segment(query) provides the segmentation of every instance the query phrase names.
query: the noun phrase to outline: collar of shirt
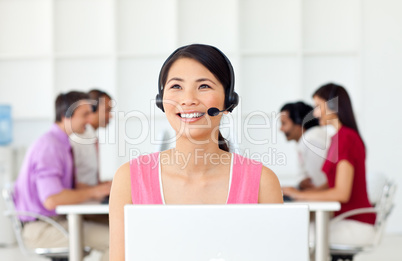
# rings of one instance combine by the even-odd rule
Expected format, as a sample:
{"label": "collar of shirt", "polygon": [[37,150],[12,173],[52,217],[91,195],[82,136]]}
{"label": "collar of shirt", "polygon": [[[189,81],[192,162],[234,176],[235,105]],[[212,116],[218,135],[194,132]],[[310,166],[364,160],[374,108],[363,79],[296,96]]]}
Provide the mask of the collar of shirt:
{"label": "collar of shirt", "polygon": [[97,142],[98,140],[97,134],[94,128],[89,123],[88,125],[87,123],[85,132],[80,134],[76,133],[72,133],[69,138],[73,144],[72,143],[73,147],[75,144],[73,143],[85,144],[85,145],[98,143]]}
{"label": "collar of shirt", "polygon": [[68,147],[71,148],[71,146],[68,135],[55,123],[51,126],[50,132],[52,132],[58,140]]}
{"label": "collar of shirt", "polygon": [[87,124],[86,127],[86,133],[87,135],[92,137],[93,138],[97,137],[96,132],[96,131],[91,124]]}

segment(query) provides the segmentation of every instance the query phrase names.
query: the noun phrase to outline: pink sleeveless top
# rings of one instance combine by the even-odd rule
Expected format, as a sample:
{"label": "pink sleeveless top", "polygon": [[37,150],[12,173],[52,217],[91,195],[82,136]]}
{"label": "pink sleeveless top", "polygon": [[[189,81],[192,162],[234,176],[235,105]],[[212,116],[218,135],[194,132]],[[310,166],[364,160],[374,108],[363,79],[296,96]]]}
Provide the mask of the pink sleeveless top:
{"label": "pink sleeveless top", "polygon": [[[159,152],[141,156],[130,161],[131,190],[132,204],[164,204],[163,192],[160,175],[159,156]],[[254,204],[258,203],[259,186],[262,168],[262,163],[246,158],[234,153],[232,153],[231,171],[227,204]]]}

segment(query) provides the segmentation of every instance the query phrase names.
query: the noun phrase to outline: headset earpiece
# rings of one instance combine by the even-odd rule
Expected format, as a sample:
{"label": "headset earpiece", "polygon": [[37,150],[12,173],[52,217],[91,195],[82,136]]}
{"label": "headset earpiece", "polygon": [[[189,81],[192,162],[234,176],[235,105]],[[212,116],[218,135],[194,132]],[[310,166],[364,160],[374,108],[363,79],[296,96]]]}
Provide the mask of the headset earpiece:
{"label": "headset earpiece", "polygon": [[162,112],[164,112],[163,101],[163,99],[160,94],[157,94],[155,99],[156,105],[158,108],[162,110]]}
{"label": "headset earpiece", "polygon": [[302,104],[301,104],[298,102],[297,102],[293,105],[294,107],[294,111],[293,109],[294,115],[294,123],[297,125],[302,125],[303,120],[300,114],[302,109]]}
{"label": "headset earpiece", "polygon": [[95,91],[95,96],[93,100],[96,102],[90,106],[92,107],[92,112],[95,113],[98,109],[100,101],[100,100],[102,97],[103,96],[108,96],[105,92],[98,90],[92,90]]}
{"label": "headset earpiece", "polygon": [[64,117],[67,118],[71,118],[72,116],[72,110],[70,110],[66,95],[67,94],[62,93],[64,94],[61,94],[62,99],[65,109]]}
{"label": "headset earpiece", "polygon": [[338,86],[334,84],[333,85],[329,94],[329,99],[328,97],[327,105],[329,109],[335,112],[337,112],[338,108],[337,103],[338,102],[337,95]]}
{"label": "headset earpiece", "polygon": [[230,108],[226,111],[232,112],[234,108],[238,105],[239,101],[239,96],[234,90],[235,81],[234,70],[232,65],[230,61],[224,53],[214,46],[213,48],[220,53],[225,60],[229,70],[230,76],[230,81],[229,88],[227,88],[225,95],[225,109]]}
{"label": "headset earpiece", "polygon": [[95,113],[97,111],[98,107],[98,103],[96,100],[96,104],[92,104],[91,107],[92,105],[92,112]]}
{"label": "headset earpiece", "polygon": [[227,98],[225,104],[226,108],[232,107],[231,108],[227,110],[230,112],[232,112],[234,108],[238,105],[239,101],[239,95],[235,92],[227,94]]}
{"label": "headset earpiece", "polygon": [[159,74],[158,81],[158,94],[156,95],[155,102],[157,107],[163,111],[161,112],[166,112],[164,111],[163,102],[163,84],[161,83],[162,79],[161,80],[162,75],[162,71],[168,61],[180,50],[186,47],[186,45],[175,50],[165,61],[162,66],[162,68]]}

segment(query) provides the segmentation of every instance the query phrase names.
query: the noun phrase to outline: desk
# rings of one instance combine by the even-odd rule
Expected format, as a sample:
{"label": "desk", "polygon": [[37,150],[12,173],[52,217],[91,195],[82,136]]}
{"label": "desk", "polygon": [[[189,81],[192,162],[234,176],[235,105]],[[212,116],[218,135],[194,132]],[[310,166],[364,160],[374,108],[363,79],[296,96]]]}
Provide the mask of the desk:
{"label": "desk", "polygon": [[83,229],[82,216],[88,214],[109,214],[109,206],[106,204],[100,204],[97,202],[90,202],[76,205],[65,205],[56,207],[56,214],[67,215],[68,222],[69,238],[69,261],[79,261],[83,260],[83,237],[82,233]]}
{"label": "desk", "polygon": [[286,202],[285,204],[291,205],[292,204],[304,204],[302,205],[308,204],[310,212],[314,212],[315,216],[315,261],[327,261],[329,257],[329,228],[330,212],[340,210],[340,204],[341,203],[337,202],[300,201],[294,202]]}
{"label": "desk", "polygon": [[[93,202],[86,203],[75,205],[68,205],[58,206],[55,213],[68,215],[68,227],[70,236],[69,239],[69,252],[70,250],[69,259],[71,261],[81,261],[83,258],[82,223],[82,215],[89,214],[109,214],[109,206]],[[310,212],[314,212],[315,216],[315,222],[316,230],[315,228],[316,238],[315,257],[315,261],[327,261],[329,256],[329,226],[330,212],[340,210],[340,202],[327,202],[299,201],[297,202],[287,202],[284,204],[301,204],[309,206]]]}

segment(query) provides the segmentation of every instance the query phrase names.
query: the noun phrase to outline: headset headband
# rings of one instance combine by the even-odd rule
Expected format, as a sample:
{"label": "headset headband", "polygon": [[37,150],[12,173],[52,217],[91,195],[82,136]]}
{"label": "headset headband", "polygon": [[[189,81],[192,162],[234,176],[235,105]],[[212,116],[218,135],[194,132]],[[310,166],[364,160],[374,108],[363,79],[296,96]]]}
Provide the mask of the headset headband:
{"label": "headset headband", "polygon": [[[225,108],[227,108],[230,113],[238,104],[239,100],[239,96],[234,90],[235,79],[233,67],[230,61],[224,53],[217,48],[213,46],[207,45],[202,45],[196,44],[198,45],[212,48],[220,54],[225,60],[229,70],[230,76],[230,80],[229,87],[225,89]],[[157,107],[161,109],[164,113],[163,102],[163,91],[164,87],[162,81],[162,71],[165,66],[172,58],[178,52],[184,49],[195,45],[186,45],[175,50],[166,60],[163,64],[158,79],[158,93],[156,96],[156,103]]]}

